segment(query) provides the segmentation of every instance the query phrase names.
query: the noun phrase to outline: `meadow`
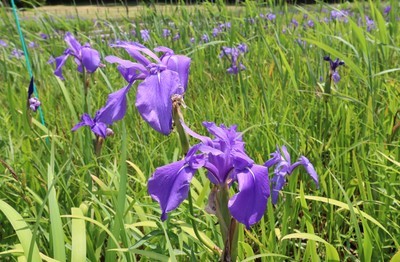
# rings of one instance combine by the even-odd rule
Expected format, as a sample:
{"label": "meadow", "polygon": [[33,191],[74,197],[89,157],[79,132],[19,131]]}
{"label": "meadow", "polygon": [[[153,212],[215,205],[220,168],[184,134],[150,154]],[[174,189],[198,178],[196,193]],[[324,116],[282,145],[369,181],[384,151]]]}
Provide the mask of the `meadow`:
{"label": "meadow", "polygon": [[[347,3],[336,5],[319,4],[303,6],[246,1],[235,6],[226,6],[220,1],[192,6],[179,5],[159,8],[142,6],[130,15],[96,16],[54,14],[38,9],[19,17],[28,52],[24,54],[14,16],[3,7],[0,11],[0,78],[1,82],[0,103],[0,236],[0,261],[216,261],[220,260],[260,261],[400,261],[400,98],[400,5],[397,0]],[[218,184],[208,164],[221,156],[222,136],[226,136],[233,148],[226,161],[233,165],[233,175]],[[178,173],[185,168],[185,181],[171,182],[159,174],[168,171],[162,166],[184,162]],[[162,209],[154,196],[167,190],[177,200]],[[243,156],[242,142],[232,130],[218,129],[202,122],[210,122],[228,127],[235,125],[242,136],[247,156]],[[157,77],[160,86],[177,91],[173,95],[148,91]],[[72,130],[85,112],[90,116],[81,128]],[[251,174],[255,182],[249,189],[245,174]],[[215,207],[223,190],[226,198],[221,200],[225,205]],[[31,65],[34,82],[31,86],[27,54]],[[148,52],[160,46],[170,48],[154,51],[156,58]],[[63,58],[62,77],[56,67]],[[164,61],[166,57],[179,61],[171,65]],[[246,216],[249,208],[258,209],[250,216]],[[194,156],[187,143],[197,150]],[[295,170],[290,158],[300,166]],[[262,177],[254,168],[264,172]]]}

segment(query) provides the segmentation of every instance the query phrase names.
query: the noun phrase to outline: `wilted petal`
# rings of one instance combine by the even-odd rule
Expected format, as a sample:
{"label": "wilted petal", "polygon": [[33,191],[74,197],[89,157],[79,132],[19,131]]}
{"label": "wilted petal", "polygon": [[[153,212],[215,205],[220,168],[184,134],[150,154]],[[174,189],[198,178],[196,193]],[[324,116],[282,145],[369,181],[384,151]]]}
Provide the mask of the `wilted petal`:
{"label": "wilted petal", "polygon": [[157,201],[160,205],[162,212],[161,219],[164,220],[167,218],[167,213],[175,209],[187,198],[189,189],[190,182],[196,170],[185,164],[185,160],[181,160],[158,168],[155,171],[153,175],[148,182],[148,191],[152,198]]}
{"label": "wilted petal", "polygon": [[260,165],[253,165],[251,169],[247,168],[241,171],[236,174],[239,186],[239,192],[230,199],[228,203],[228,207],[232,216],[238,221],[243,224],[248,228],[259,221],[264,214],[266,207],[268,198],[270,194],[268,175],[268,168]]}
{"label": "wilted petal", "polygon": [[148,77],[138,86],[136,100],[136,106],[143,119],[150,124],[151,127],[162,134],[167,135],[172,131],[172,102],[171,97],[175,94],[182,94],[183,90],[177,73],[170,70],[165,70],[155,75],[151,75]]}
{"label": "wilted petal", "polygon": [[165,56],[162,60],[162,61],[167,67],[167,69],[169,69],[178,73],[182,84],[184,88],[185,91],[187,87],[189,72],[191,60],[189,57],[182,55],[173,55],[169,56]]}
{"label": "wilted petal", "polygon": [[98,51],[93,49],[89,47],[83,47],[81,50],[82,59],[82,63],[89,73],[92,73],[99,67],[100,63],[100,56]]}

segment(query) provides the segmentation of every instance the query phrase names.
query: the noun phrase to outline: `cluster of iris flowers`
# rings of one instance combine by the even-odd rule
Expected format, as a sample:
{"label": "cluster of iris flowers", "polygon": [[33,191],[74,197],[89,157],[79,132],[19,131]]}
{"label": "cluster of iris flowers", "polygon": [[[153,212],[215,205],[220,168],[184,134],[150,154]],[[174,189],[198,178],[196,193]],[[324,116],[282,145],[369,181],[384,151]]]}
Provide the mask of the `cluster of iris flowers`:
{"label": "cluster of iris flowers", "polygon": [[[189,149],[184,159],[156,169],[148,183],[148,190],[153,199],[159,202],[162,212],[161,219],[165,220],[168,212],[177,208],[188,195],[190,181],[198,169],[204,168],[208,171],[207,176],[216,187],[231,187],[234,183],[238,184],[239,191],[229,199],[228,208],[231,215],[239,222],[248,227],[258,222],[262,217],[265,211],[268,199],[271,194],[273,204],[277,202],[278,194],[285,184],[287,175],[291,174],[296,167],[302,165],[318,187],[318,176],[313,166],[307,158],[303,156],[296,162],[292,164],[287,150],[284,146],[271,155],[273,157],[261,165],[256,164],[246,153],[241,133],[236,131],[236,126],[227,127],[223,125],[219,126],[210,122],[202,123],[215,138],[200,135],[193,131],[180,119],[180,124],[183,128],[185,133],[201,141]],[[171,133],[173,126],[173,99],[177,97],[183,98],[187,88],[191,59],[183,55],[176,55],[173,50],[162,46],[155,48],[154,52],[139,43],[120,41],[110,46],[124,49],[134,61],[125,60],[115,56],[108,56],[104,58],[108,63],[117,64],[117,69],[128,84],[119,90],[110,94],[104,106],[98,110],[93,118],[87,113],[83,114],[80,122],[73,127],[72,132],[84,126],[89,126],[94,134],[98,137],[105,138],[113,134],[109,126],[125,116],[127,108],[127,95],[134,84],[138,81],[135,105],[143,119],[156,131],[166,135]],[[72,56],[77,64],[79,72],[87,72],[92,73],[101,66],[99,53],[88,44],[82,45],[68,32],[64,39],[69,46],[62,55],[49,61],[56,63],[55,75],[63,79],[62,69],[68,57]],[[248,47],[244,44],[240,44],[234,47],[223,47],[221,56],[229,56],[232,63],[228,73],[236,73],[244,67],[238,60],[239,55],[248,52]],[[268,169],[275,166],[273,179],[269,179]],[[209,203],[215,201],[211,193]]]}

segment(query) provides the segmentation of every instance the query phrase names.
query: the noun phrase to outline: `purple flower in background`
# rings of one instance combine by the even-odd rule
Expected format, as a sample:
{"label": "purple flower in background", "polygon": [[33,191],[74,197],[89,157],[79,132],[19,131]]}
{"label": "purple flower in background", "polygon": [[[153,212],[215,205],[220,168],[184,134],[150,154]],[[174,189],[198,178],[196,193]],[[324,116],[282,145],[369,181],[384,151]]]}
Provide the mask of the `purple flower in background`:
{"label": "purple flower in background", "polygon": [[313,28],[314,26],[315,25],[313,20],[309,20],[308,19],[307,24],[310,28]]}
{"label": "purple flower in background", "polygon": [[180,33],[179,32],[177,33],[176,34],[173,38],[174,41],[176,41],[180,39]]}
{"label": "purple flower in background", "polygon": [[293,28],[297,28],[299,24],[297,20],[293,18],[291,21],[291,24],[295,27]]}
{"label": "purple flower in background", "polygon": [[373,29],[375,28],[375,24],[374,20],[371,19],[367,16],[365,16],[366,23],[367,29],[368,33],[369,32]]}
{"label": "purple flower in background", "polygon": [[267,19],[267,20],[271,21],[275,21],[276,19],[276,15],[273,13],[268,13],[266,17]]}
{"label": "purple flower in background", "polygon": [[216,28],[213,29],[212,32],[213,37],[217,37],[221,32],[221,29],[216,27]]}
{"label": "purple flower in background", "polygon": [[208,43],[210,40],[208,35],[207,34],[203,34],[201,38],[201,39],[204,43]]}
{"label": "purple flower in background", "polygon": [[291,164],[291,159],[286,147],[282,146],[281,150],[277,149],[274,153],[271,154],[271,159],[265,162],[264,166],[268,168],[275,166],[274,172],[274,176],[271,180],[272,191],[271,195],[272,203],[275,204],[277,203],[279,192],[283,187],[286,183],[286,176],[291,175],[294,169],[300,165],[302,165],[318,187],[319,185],[318,176],[313,166],[307,158],[302,155],[297,162]]}
{"label": "purple flower in background", "polygon": [[50,37],[48,35],[44,33],[41,33],[39,34],[40,36],[43,40],[46,40]]}
{"label": "purple flower in background", "polygon": [[332,10],[330,14],[331,15],[331,19],[337,21],[341,21],[347,23],[348,21],[349,12],[346,10],[339,10],[341,11]]}
{"label": "purple flower in background", "polygon": [[246,44],[242,43],[240,44],[239,44],[235,47],[223,47],[219,56],[220,58],[225,57],[229,59],[231,63],[231,67],[228,68],[227,71],[230,74],[237,74],[241,71],[246,69],[246,67],[239,61],[239,57],[245,53],[248,52],[248,48]]}
{"label": "purple flower in background", "polygon": [[385,7],[384,10],[384,15],[388,15],[391,10],[392,9],[390,5],[389,5]]}
{"label": "purple flower in background", "polygon": [[10,57],[14,57],[18,59],[20,59],[24,56],[24,52],[22,50],[14,48],[11,52]]}
{"label": "purple flower in background", "polygon": [[7,47],[8,45],[5,41],[0,39],[0,46]]}
{"label": "purple flower in background", "polygon": [[333,79],[336,84],[339,80],[340,82],[340,76],[337,71],[337,68],[340,66],[345,64],[344,62],[339,60],[339,58],[333,61],[329,56],[325,56],[324,59],[324,60],[329,62],[330,64],[330,75],[331,79]]}
{"label": "purple flower in background", "polygon": [[150,35],[149,30],[145,29],[144,30],[140,30],[142,40],[144,41],[142,42],[146,42],[150,40]]}
{"label": "purple flower in background", "polygon": [[28,47],[34,49],[39,47],[39,45],[35,42],[31,41],[30,43],[29,41]]}
{"label": "purple flower in background", "polygon": [[238,183],[239,192],[232,196],[228,202],[228,208],[232,216],[239,222],[243,224],[248,228],[259,221],[264,214],[268,198],[270,194],[268,172],[268,168],[264,166],[255,164],[253,160],[246,154],[243,141],[240,133],[236,131],[236,126],[226,127],[224,125],[218,126],[211,122],[204,122],[203,124],[214,137],[213,139],[208,137],[197,134],[182,123],[187,133],[202,142],[195,145],[189,149],[185,159],[157,168],[148,182],[148,191],[152,198],[159,203],[162,211],[161,220],[167,219],[167,213],[177,208],[187,197],[191,180],[198,169],[204,168],[208,171],[207,176],[211,182],[218,187],[224,187],[229,186],[234,183]]}
{"label": "purple flower in background", "polygon": [[136,97],[136,106],[143,119],[154,129],[162,134],[167,135],[172,131],[172,97],[175,95],[183,95],[187,88],[189,71],[191,59],[183,55],[175,55],[171,49],[164,47],[159,47],[154,50],[157,52],[163,52],[162,56],[158,57],[155,53],[138,43],[126,43],[111,45],[114,47],[120,47],[125,49],[131,57],[135,59],[137,63],[128,60],[124,60],[114,56],[108,56],[105,58],[108,63],[118,63],[118,69],[127,82],[131,84],[136,80],[144,80],[138,85]]}
{"label": "purple flower in background", "polygon": [[196,38],[192,37],[191,36],[190,41],[192,44],[195,43],[195,39]]}
{"label": "purple flower in background", "polygon": [[168,29],[163,29],[163,35],[162,33],[163,38],[167,38],[167,37],[171,36],[171,31]]}
{"label": "purple flower in background", "polygon": [[69,56],[74,57],[74,61],[78,66],[77,70],[82,73],[84,69],[88,72],[91,73],[95,72],[100,65],[101,67],[100,60],[100,56],[98,51],[91,48],[89,42],[82,46],[74,37],[70,32],[67,32],[64,39],[67,43],[69,47],[64,51],[63,55],[55,58],[51,58],[47,63],[56,63],[56,68],[54,74],[61,79],[64,80],[62,73],[62,68],[67,60]]}
{"label": "purple flower in background", "polygon": [[248,51],[248,46],[244,43],[239,43],[237,46],[238,50],[242,53],[247,53]]}
{"label": "purple flower in background", "polygon": [[30,84],[28,89],[28,93],[27,104],[28,108],[34,112],[36,112],[41,104],[41,102],[36,97],[32,97],[32,96],[34,92],[34,81],[33,77],[31,77]]}

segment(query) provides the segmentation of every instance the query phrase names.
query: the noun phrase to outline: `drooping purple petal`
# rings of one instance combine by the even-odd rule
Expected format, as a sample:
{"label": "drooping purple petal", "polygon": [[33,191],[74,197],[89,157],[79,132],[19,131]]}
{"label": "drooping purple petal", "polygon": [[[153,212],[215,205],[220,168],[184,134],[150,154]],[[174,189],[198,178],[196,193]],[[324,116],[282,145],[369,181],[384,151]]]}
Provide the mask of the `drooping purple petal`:
{"label": "drooping purple petal", "polygon": [[259,221],[264,214],[266,207],[268,198],[270,194],[268,175],[268,168],[260,165],[254,165],[250,168],[247,168],[240,171],[236,174],[239,186],[239,192],[230,199],[228,203],[228,207],[232,216],[239,222],[243,224],[248,228]]}
{"label": "drooping purple petal", "polygon": [[180,79],[185,91],[187,87],[188,81],[189,72],[191,60],[189,57],[182,55],[172,55],[168,56],[165,56],[162,60],[162,61],[167,67],[167,69],[169,69],[178,73]]}
{"label": "drooping purple petal", "polygon": [[172,131],[172,102],[171,97],[175,94],[183,94],[183,88],[180,84],[179,77],[177,73],[170,70],[165,70],[157,74],[148,76],[138,87],[137,91],[136,102],[135,104],[143,119],[154,129],[162,134],[167,135]]}
{"label": "drooping purple petal", "polygon": [[212,141],[209,137],[203,136],[198,134],[192,130],[182,121],[181,120],[181,124],[187,134],[199,140],[206,145],[212,145]]}
{"label": "drooping purple petal", "polygon": [[112,124],[116,121],[121,120],[125,116],[127,108],[127,100],[126,95],[129,91],[132,85],[130,84],[125,87],[117,91],[112,93],[109,95],[105,106],[98,111],[95,118],[97,121],[102,122],[108,125]]}
{"label": "drooping purple petal", "polygon": [[56,64],[56,68],[54,72],[55,75],[61,79],[64,80],[64,78],[62,74],[62,68],[64,65],[66,61],[69,56],[68,54],[65,54],[58,57],[57,57],[53,60],[51,60],[52,63],[54,61]]}
{"label": "drooping purple petal", "polygon": [[81,49],[82,63],[83,65],[89,73],[93,73],[100,65],[100,56],[98,51],[93,49],[89,47],[84,47]]}
{"label": "drooping purple petal", "polygon": [[148,191],[152,198],[157,201],[160,205],[162,212],[161,219],[164,220],[167,218],[167,213],[175,209],[187,198],[189,189],[190,182],[196,170],[189,166],[185,164],[185,160],[182,160],[157,168],[152,176],[148,182]]}
{"label": "drooping purple petal", "polygon": [[272,204],[276,204],[278,199],[280,189],[281,191],[283,187],[286,183],[286,179],[284,173],[275,173],[274,177],[271,180],[272,191],[271,196]]}
{"label": "drooping purple petal", "polygon": [[313,180],[318,188],[319,186],[319,181],[318,176],[314,167],[309,160],[309,159],[304,156],[301,156],[297,162],[292,165],[292,169],[293,169],[300,165],[304,166],[307,172]]}

